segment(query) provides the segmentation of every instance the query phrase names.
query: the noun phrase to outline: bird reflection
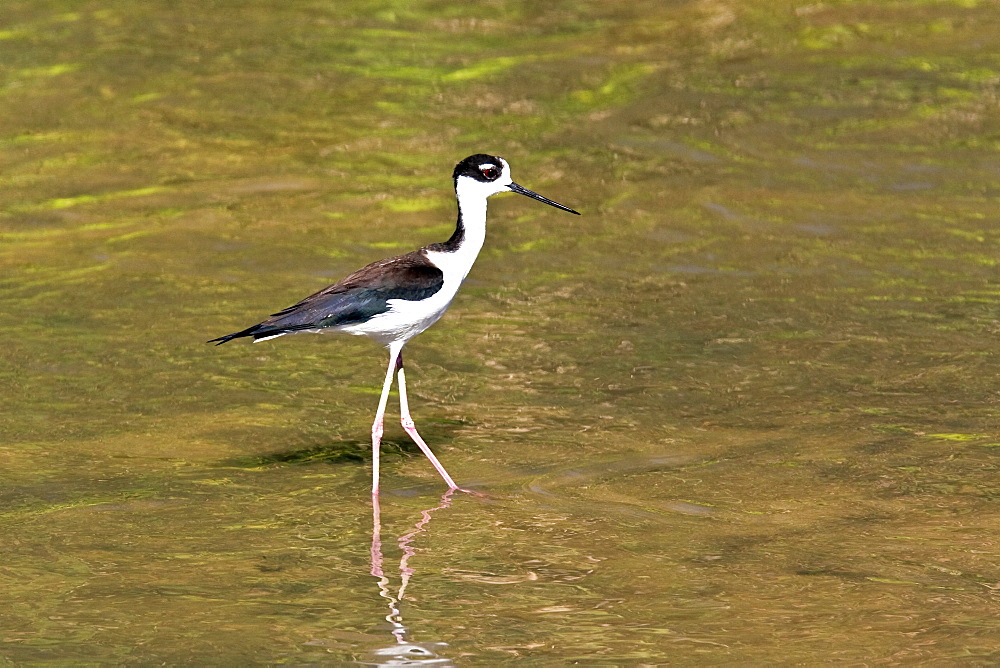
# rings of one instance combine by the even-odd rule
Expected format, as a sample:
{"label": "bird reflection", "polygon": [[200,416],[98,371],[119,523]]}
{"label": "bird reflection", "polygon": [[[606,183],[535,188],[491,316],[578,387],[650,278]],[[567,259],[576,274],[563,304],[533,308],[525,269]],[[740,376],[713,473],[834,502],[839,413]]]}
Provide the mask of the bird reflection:
{"label": "bird reflection", "polygon": [[376,577],[380,595],[388,602],[389,613],[385,617],[395,642],[392,646],[371,650],[361,665],[416,666],[453,666],[453,661],[438,654],[448,644],[441,642],[412,643],[407,637],[408,628],[403,624],[400,606],[414,570],[409,562],[416,552],[413,543],[417,536],[426,531],[434,512],[449,507],[456,489],[451,489],[442,496],[438,505],[421,511],[421,517],[412,530],[396,540],[402,553],[399,563],[400,585],[394,593],[383,566],[384,562],[382,547],[379,495],[372,495],[373,513],[373,523],[371,553],[371,574]]}

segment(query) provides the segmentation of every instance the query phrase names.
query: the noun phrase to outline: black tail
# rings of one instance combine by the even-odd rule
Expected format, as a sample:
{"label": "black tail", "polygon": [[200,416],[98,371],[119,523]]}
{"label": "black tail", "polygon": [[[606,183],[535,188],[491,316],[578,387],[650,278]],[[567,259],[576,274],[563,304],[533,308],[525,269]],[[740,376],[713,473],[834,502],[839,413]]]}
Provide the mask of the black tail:
{"label": "black tail", "polygon": [[276,327],[265,322],[253,326],[241,331],[213,339],[207,342],[220,345],[234,339],[253,336],[255,342],[262,339],[272,338],[286,334],[294,333],[305,330],[315,329],[315,325],[310,323],[283,327]]}
{"label": "black tail", "polygon": [[210,340],[208,343],[214,343],[217,345],[221,345],[234,339],[239,338],[252,336],[256,339],[268,335],[261,333],[262,327],[260,323],[244,330]]}

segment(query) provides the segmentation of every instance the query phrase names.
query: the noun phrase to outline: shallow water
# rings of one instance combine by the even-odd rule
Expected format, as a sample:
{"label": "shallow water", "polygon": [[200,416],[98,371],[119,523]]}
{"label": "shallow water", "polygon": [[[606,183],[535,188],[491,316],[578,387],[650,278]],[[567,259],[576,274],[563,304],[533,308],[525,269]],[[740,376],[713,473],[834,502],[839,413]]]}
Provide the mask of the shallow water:
{"label": "shallow water", "polygon": [[[1000,20],[988,2],[636,2],[632,3],[76,2],[5,2],[0,30],[0,293],[3,315],[0,522],[0,657],[8,663],[388,663],[396,655],[444,665],[522,660],[556,664],[993,663],[1000,659],[997,336]],[[384,353],[362,339],[297,336],[255,345],[205,346],[205,340],[249,325],[367,262],[449,236],[454,218],[448,175],[457,159],[482,150],[506,156],[518,182],[584,212],[579,219],[519,197],[493,198],[487,246],[448,316],[407,347],[412,410],[424,435],[459,482],[482,493],[442,498],[443,484],[395,424],[389,427],[383,463],[378,541],[373,543],[367,436],[385,365]]]}

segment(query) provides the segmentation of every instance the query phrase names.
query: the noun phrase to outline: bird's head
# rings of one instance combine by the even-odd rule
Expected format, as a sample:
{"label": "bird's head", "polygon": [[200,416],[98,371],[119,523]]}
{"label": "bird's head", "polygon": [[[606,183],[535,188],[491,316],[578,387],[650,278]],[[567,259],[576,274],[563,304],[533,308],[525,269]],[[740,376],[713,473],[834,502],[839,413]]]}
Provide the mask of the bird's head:
{"label": "bird's head", "polygon": [[484,154],[474,154],[457,163],[453,174],[456,190],[460,198],[465,194],[486,198],[502,192],[513,192],[527,196],[557,208],[579,215],[577,211],[542,196],[513,182],[508,162],[501,157]]}

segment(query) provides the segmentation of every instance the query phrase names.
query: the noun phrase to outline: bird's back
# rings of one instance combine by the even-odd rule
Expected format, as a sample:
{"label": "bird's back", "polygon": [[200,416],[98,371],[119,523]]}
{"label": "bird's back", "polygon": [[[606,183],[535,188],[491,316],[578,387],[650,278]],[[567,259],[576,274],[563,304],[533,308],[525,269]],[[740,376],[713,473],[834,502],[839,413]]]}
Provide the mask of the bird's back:
{"label": "bird's back", "polygon": [[[391,300],[417,303],[429,299],[439,292],[444,284],[444,273],[428,260],[424,248],[404,255],[378,261],[365,266],[339,281],[274,314],[266,320],[245,330],[212,340],[221,344],[233,339],[252,336],[255,341],[303,331],[342,330],[368,323],[392,310]],[[371,334],[366,331],[357,333]]]}

